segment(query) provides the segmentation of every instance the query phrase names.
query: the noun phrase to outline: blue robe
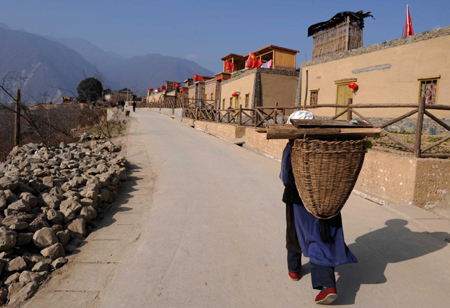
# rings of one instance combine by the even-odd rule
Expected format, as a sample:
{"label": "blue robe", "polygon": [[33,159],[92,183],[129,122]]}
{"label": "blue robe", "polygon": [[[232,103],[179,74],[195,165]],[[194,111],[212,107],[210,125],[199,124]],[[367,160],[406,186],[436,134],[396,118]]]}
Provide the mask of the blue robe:
{"label": "blue robe", "polygon": [[[358,262],[356,258],[344,242],[344,238],[341,215],[340,214],[329,220],[330,232],[333,239],[333,243],[325,243],[321,240],[319,230],[319,219],[310,214],[303,205],[294,204],[295,225],[300,246],[304,256],[310,258],[310,262],[319,265],[333,267],[345,264]],[[282,157],[280,178],[285,185],[287,182],[289,173],[292,169],[290,144],[287,144]]]}

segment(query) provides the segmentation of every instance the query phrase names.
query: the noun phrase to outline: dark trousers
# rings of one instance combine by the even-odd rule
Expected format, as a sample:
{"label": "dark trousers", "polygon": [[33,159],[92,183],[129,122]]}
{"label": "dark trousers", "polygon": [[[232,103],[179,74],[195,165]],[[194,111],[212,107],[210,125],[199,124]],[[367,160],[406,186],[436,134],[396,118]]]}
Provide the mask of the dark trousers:
{"label": "dark trousers", "polygon": [[133,106],[133,112],[135,112],[135,108],[137,107]]}
{"label": "dark trousers", "polygon": [[[318,265],[310,262],[311,269],[311,273],[312,285],[314,289],[318,289],[320,290],[324,287],[335,287],[336,285],[334,270],[334,267],[330,267]],[[301,269],[301,254],[288,251],[287,259],[288,265],[288,270],[293,273],[298,273]]]}

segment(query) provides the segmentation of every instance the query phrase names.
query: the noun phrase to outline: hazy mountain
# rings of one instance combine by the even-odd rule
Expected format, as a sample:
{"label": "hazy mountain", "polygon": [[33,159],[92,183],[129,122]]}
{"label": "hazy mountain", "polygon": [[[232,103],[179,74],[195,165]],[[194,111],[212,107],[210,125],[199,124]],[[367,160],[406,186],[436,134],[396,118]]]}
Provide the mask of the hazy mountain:
{"label": "hazy mountain", "polygon": [[109,68],[102,71],[108,79],[114,80],[138,93],[138,95],[142,95],[141,91],[146,91],[150,86],[154,88],[160,87],[167,80],[178,81],[182,82],[188,78],[192,78],[194,74],[205,76],[214,76],[213,72],[192,61],[181,58],[159,55],[161,54],[149,54],[144,56],[137,56],[123,61],[117,62]]}
{"label": "hazy mountain", "polygon": [[116,53],[112,52],[107,52],[100,48],[83,39],[75,38],[48,38],[57,41],[65,45],[74,50],[78,53],[87,61],[95,66],[100,71],[108,69],[113,65],[119,62],[127,60],[126,58]]}
{"label": "hazy mountain", "polygon": [[[46,93],[46,100],[57,101],[63,95],[71,95],[70,91],[76,93],[76,89],[80,81],[87,77],[91,77],[95,75],[96,71],[95,67],[84,59],[75,51],[57,42],[43,38],[43,37],[22,31],[11,30],[6,27],[0,27],[0,71],[0,78],[6,75],[10,72],[20,72],[22,77],[27,77],[27,79],[21,81],[24,100],[31,100],[30,96],[38,101],[42,100],[42,94]],[[16,80],[8,79],[6,84],[11,88],[16,88],[20,82]],[[7,97],[4,92],[0,92],[0,99],[5,100]]]}

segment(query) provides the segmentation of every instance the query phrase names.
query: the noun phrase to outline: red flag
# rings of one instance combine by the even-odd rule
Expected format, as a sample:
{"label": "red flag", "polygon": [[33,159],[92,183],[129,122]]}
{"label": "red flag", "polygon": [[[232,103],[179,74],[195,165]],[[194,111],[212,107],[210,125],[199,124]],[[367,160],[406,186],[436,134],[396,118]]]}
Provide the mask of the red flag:
{"label": "red flag", "polygon": [[194,74],[194,82],[197,81],[203,81],[203,76],[201,76]]}
{"label": "red flag", "polygon": [[162,85],[161,84],[161,89],[165,91],[167,89],[166,86]]}
{"label": "red flag", "polygon": [[251,52],[248,59],[246,66],[247,67],[250,69],[257,68],[257,67],[261,67],[263,64],[261,60],[259,58],[255,57],[253,53]]}
{"label": "red flag", "polygon": [[409,35],[414,35],[414,31],[413,30],[411,17],[409,9],[409,5],[407,5],[407,13],[405,26],[405,30],[404,35],[405,37]]}
{"label": "red flag", "polygon": [[149,91],[152,92],[154,91],[154,89],[150,87],[149,86]]}
{"label": "red flag", "polygon": [[225,67],[224,67],[226,71],[230,72],[231,68],[230,70],[230,64],[231,64],[227,59],[225,62]]}
{"label": "red flag", "polygon": [[161,88],[156,89],[159,91],[157,92],[162,92]]}
{"label": "red flag", "polygon": [[174,83],[174,87],[177,88],[175,87],[180,87],[180,83]]}

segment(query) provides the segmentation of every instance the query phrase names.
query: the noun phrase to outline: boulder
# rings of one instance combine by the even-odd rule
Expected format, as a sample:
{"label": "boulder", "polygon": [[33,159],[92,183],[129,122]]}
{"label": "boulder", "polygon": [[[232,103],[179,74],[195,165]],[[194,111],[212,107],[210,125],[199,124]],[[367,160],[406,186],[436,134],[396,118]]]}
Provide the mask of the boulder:
{"label": "boulder", "polygon": [[62,257],[57,259],[52,262],[51,267],[55,270],[62,267],[64,265],[69,261],[65,258]]}
{"label": "boulder", "polygon": [[47,220],[52,222],[54,224],[60,224],[63,222],[64,218],[62,213],[54,209],[49,209],[46,214],[47,218]]}
{"label": "boulder", "polygon": [[4,190],[4,196],[5,194],[7,204],[10,204],[17,201],[18,199],[16,195],[10,190]]}
{"label": "boulder", "polygon": [[4,210],[7,206],[6,196],[3,190],[0,190],[0,210]]}
{"label": "boulder", "polygon": [[33,272],[45,272],[50,270],[50,264],[49,264],[46,262],[40,261],[35,264],[32,269]]}
{"label": "boulder", "polygon": [[16,245],[17,241],[17,233],[8,229],[4,227],[0,227],[0,252],[8,250],[12,248]]}
{"label": "boulder", "polygon": [[[2,224],[8,227],[19,222],[21,222],[25,221],[25,218],[17,216],[18,215],[5,215],[7,216],[3,219]],[[7,211],[9,210],[4,210]]]}
{"label": "boulder", "polygon": [[38,287],[38,283],[34,282],[30,282],[26,284],[23,282],[19,282],[14,284],[14,285],[23,284],[17,290],[9,290],[9,295],[8,293],[9,301],[9,306],[14,307],[18,306],[19,303],[21,303],[29,298],[34,294]]}
{"label": "boulder", "polygon": [[64,246],[65,246],[69,243],[70,239],[70,230],[64,230],[56,233],[56,235],[60,243]]}
{"label": "boulder", "polygon": [[18,222],[9,226],[9,229],[16,231],[24,230],[28,228],[29,224],[26,222]]}
{"label": "boulder", "polygon": [[53,209],[58,209],[60,205],[62,197],[62,196],[60,197],[55,195],[49,194],[48,194],[44,196],[43,200],[46,206]]}
{"label": "boulder", "polygon": [[18,182],[15,181],[5,176],[0,178],[0,190],[13,190],[18,186]]}
{"label": "boulder", "polygon": [[53,245],[42,250],[41,249],[41,254],[46,257],[48,257],[54,260],[58,258],[66,256],[65,255],[64,248],[61,243],[57,243]]}
{"label": "boulder", "polygon": [[53,228],[45,227],[35,232],[33,236],[33,241],[35,245],[39,248],[45,248],[53,245],[54,244],[58,243],[58,239],[52,229]]}
{"label": "boulder", "polygon": [[95,201],[97,200],[99,191],[98,187],[96,184],[92,184],[83,188],[80,192],[80,194],[82,197],[91,199]]}
{"label": "boulder", "polygon": [[65,192],[66,192],[72,189],[72,187],[70,183],[69,182],[65,182],[61,187],[61,190]]}
{"label": "boulder", "polygon": [[19,281],[20,282],[26,282],[24,283],[34,282],[39,283],[43,281],[44,279],[45,278],[41,275],[37,273],[30,271],[24,271],[20,274]]}
{"label": "boulder", "polygon": [[27,265],[25,261],[22,257],[19,256],[11,260],[7,263],[6,262],[5,268],[4,268],[6,272],[16,272],[24,270],[27,268]]}
{"label": "boulder", "polygon": [[4,281],[4,283],[7,287],[8,286],[19,281],[20,275],[20,273],[15,273],[11,275]]}
{"label": "boulder", "polygon": [[60,212],[63,214],[64,218],[64,222],[68,222],[76,217],[77,213],[82,207],[82,205],[76,201],[72,199],[68,199],[60,203]]}
{"label": "boulder", "polygon": [[97,217],[97,212],[93,206],[85,206],[81,209],[80,214],[80,216],[84,218],[86,222],[90,222],[91,221]]}
{"label": "boulder", "polygon": [[33,193],[27,192],[22,192],[19,197],[21,199],[25,201],[33,208],[37,206],[37,201],[38,203],[37,197],[32,194]]}
{"label": "boulder", "polygon": [[18,246],[22,246],[27,244],[30,243],[33,238],[33,233],[19,233],[17,237],[17,241],[16,245]]}
{"label": "boulder", "polygon": [[86,236],[86,226],[84,218],[78,218],[68,223],[67,228],[67,229],[76,234],[79,234],[83,236]]}
{"label": "boulder", "polygon": [[49,227],[49,225],[43,214],[41,215],[40,215],[29,224],[28,230],[32,232],[36,232],[36,231],[45,227]]}
{"label": "boulder", "polygon": [[6,288],[0,288],[0,305],[2,305],[6,303],[6,299],[7,299],[8,292]]}

